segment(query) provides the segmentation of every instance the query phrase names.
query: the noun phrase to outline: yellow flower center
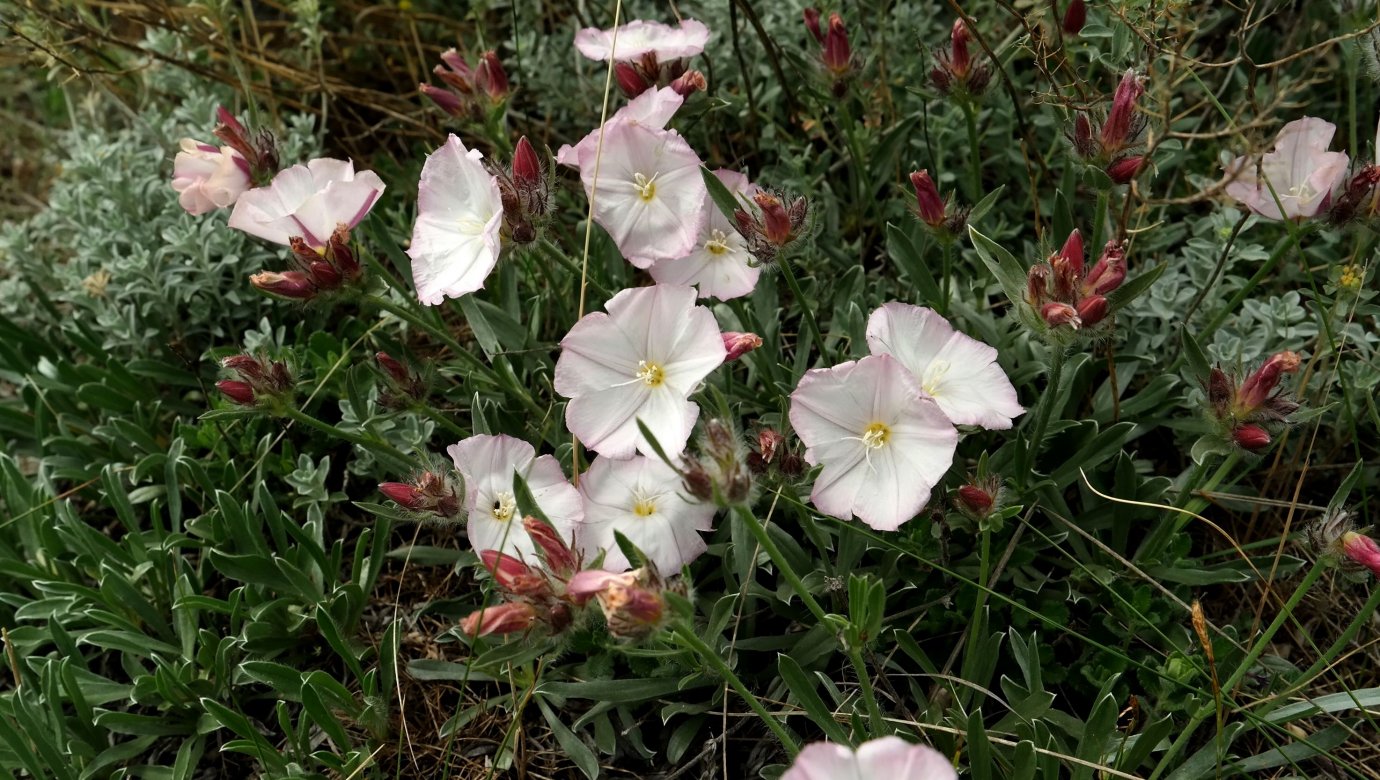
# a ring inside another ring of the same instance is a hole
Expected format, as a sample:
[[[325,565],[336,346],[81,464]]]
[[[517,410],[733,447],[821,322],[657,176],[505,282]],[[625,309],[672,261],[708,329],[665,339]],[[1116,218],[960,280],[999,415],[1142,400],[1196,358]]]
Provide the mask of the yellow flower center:
[[[862,444],[870,450],[879,449],[887,444],[891,435],[891,428],[882,422],[874,422],[865,429],[861,438]]]
[[[651,201],[655,197],[656,191],[656,187],[655,180],[658,173],[649,178],[641,173],[634,173],[634,185],[638,195],[642,201],[647,202]]]
[[[923,391],[932,398],[937,398],[939,394],[938,390],[945,376],[952,367],[950,361],[939,359],[931,362],[925,371],[922,386]]]
[[[654,500],[650,498],[639,498],[633,503],[632,512],[637,516],[643,518],[649,517],[655,514],[657,510],[656,504]]]
[[[465,235],[476,236],[482,234],[485,229],[485,224],[477,220],[467,217],[457,220],[458,229]]]
[[[517,510],[515,498],[512,493],[506,492],[496,493],[491,510],[491,514],[494,519],[501,522],[507,522],[511,520]]]
[[[636,376],[636,378],[642,381],[647,385],[651,387],[659,387],[664,383],[665,379],[663,368],[656,364],[641,359]]]
[[[728,238],[724,232],[717,229],[711,231],[709,240],[704,245],[706,250],[710,253],[717,256],[725,254],[730,250],[727,242]]]

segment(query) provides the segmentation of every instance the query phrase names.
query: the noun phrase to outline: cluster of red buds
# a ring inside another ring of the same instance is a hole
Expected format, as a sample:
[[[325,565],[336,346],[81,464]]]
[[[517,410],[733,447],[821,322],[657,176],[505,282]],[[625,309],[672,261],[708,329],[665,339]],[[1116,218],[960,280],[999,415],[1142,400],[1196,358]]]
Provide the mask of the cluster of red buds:
[[[421,472],[411,483],[387,482],[379,484],[378,488],[381,493],[404,509],[416,514],[419,520],[447,521],[456,519],[463,508],[462,490],[454,475],[428,470]]]
[[[235,162],[243,167],[248,166],[245,171],[256,185],[266,184],[279,172],[279,157],[274,136],[266,129],[260,129],[255,133],[249,132],[224,106],[218,106],[216,112],[218,124],[213,132],[216,137],[240,155],[240,159]]]
[[[376,365],[385,381],[385,386],[379,389],[379,403],[384,407],[396,409],[405,408],[423,399],[426,395],[427,388],[426,383],[422,377],[408,368],[405,364],[385,352],[380,351],[375,354]]]
[[[1264,449],[1272,442],[1270,429],[1287,423],[1287,419],[1300,405],[1278,388],[1284,374],[1298,372],[1301,362],[1299,354],[1289,351],[1283,351],[1271,356],[1253,373],[1238,384],[1235,379],[1216,366],[1211,369],[1205,389],[1211,417],[1217,422],[1223,433],[1244,450],[1254,453]]]
[[[700,456],[686,454],[681,457],[680,473],[685,491],[696,499],[723,507],[748,503],[752,495],[754,483],[740,437],[731,424],[715,417],[705,422],[699,448]]]
[[[433,73],[444,82],[449,89],[436,87],[425,83],[419,85],[420,91],[434,103],[451,116],[468,118],[475,121],[485,121],[491,109],[505,102],[511,90],[507,75],[496,53],[492,50],[483,52],[475,66],[471,68],[454,48],[441,54],[442,64],[434,67]]]
[[[928,227],[939,241],[950,242],[964,234],[970,209],[957,206],[952,197],[947,200],[943,199],[927,170],[920,170],[910,174],[910,180],[915,190],[916,200],[915,215]]]
[[[265,271],[251,275],[250,282],[256,289],[270,296],[286,300],[307,301],[324,294],[339,292],[357,285],[362,278],[362,268],[349,242],[350,232],[347,225],[340,223],[324,247],[312,247],[303,237],[291,237],[290,242],[291,255],[296,268],[280,272]]]
[[[972,32],[962,18],[958,18],[951,28],[950,45],[947,49],[939,48],[933,53],[935,64],[930,73],[932,83],[943,94],[966,98],[976,98],[986,91],[991,79],[991,70],[986,64],[974,62],[969,46],[973,39]]]
[[[502,552],[494,550],[480,551],[482,565],[492,576],[500,592],[506,599],[504,603],[478,610],[461,621],[461,630],[468,636],[478,636],[523,632],[541,624],[553,634],[560,634],[573,623],[573,607],[583,606],[584,601],[569,594],[568,585],[581,569],[581,558],[549,523],[528,515],[522,524],[535,549],[540,565],[535,566]]]
[[[540,226],[545,222],[551,209],[554,171],[544,162],[524,135],[516,145],[512,162],[508,170],[491,169],[498,185],[503,211],[504,234],[515,243],[528,244],[538,239]]]
[[[748,332],[742,332],[724,331],[721,335],[726,351],[725,362],[733,361],[762,346],[764,342],[759,335]]]
[[[757,438],[757,450],[748,454],[747,465],[752,472],[759,475],[774,473],[788,480],[796,479],[805,472],[807,465],[801,456],[791,451],[786,437],[773,429],[767,428],[759,431]]]
[[[1091,164],[1099,166],[1114,183],[1123,184],[1130,182],[1144,166],[1145,157],[1137,152],[1141,135],[1146,125],[1146,117],[1136,111],[1136,102],[1144,92],[1144,86],[1133,70],[1127,69],[1114,94],[1112,105],[1098,132],[1094,134],[1092,120],[1087,112],[1080,111],[1076,114],[1071,140],[1076,153]]]
[[[749,252],[753,257],[756,264],[767,264],[777,259],[782,251],[806,234],[809,208],[807,199],[803,196],[792,198],[760,189],[752,197],[756,209],[739,208],[734,214],[737,230],[744,237]]]
[[[618,573],[594,569],[581,572],[572,577],[567,586],[567,594],[575,603],[584,604],[595,598],[603,612],[610,635],[618,639],[634,640],[645,637],[662,626],[668,616],[663,594],[668,591],[683,593],[684,584],[680,582],[670,583],[664,581],[653,565],[649,564],[636,570]]]
[[[1062,31],[1068,35],[1078,35],[1086,24],[1087,18],[1087,8],[1084,0],[1070,0],[1062,20]]]
[[[841,97],[847,89],[847,77],[856,70],[856,65],[848,38],[846,28],[839,14],[831,13],[828,19],[827,29],[821,27],[821,15],[818,9],[811,7],[804,9],[804,23],[821,48],[820,55],[823,66],[833,83],[832,90],[835,95]]]
[[[243,406],[256,406],[279,399],[290,393],[293,387],[293,378],[285,363],[247,354],[240,354],[223,359],[220,364],[223,369],[233,372],[239,379],[218,381],[216,386],[220,393],[231,402]]]
[[[1323,561],[1337,565],[1346,573],[1359,573],[1366,570],[1380,577],[1380,544],[1370,537],[1357,531],[1351,521],[1349,512],[1344,509],[1331,510],[1307,530],[1308,541]]]
[[[686,59],[678,58],[668,62],[660,62],[654,52],[648,52],[633,62],[618,62],[615,66],[615,79],[621,91],[629,98],[635,98],[650,89],[662,86],[669,86],[678,94],[684,97],[706,89],[707,83],[702,71],[687,69]]]
[[[1380,185],[1380,164],[1373,163],[1362,166],[1352,177],[1333,200],[1327,211],[1327,219],[1330,224],[1339,227],[1359,219],[1370,220],[1380,218]]]
[[[1060,251],[1052,255],[1047,263],[1037,264],[1030,269],[1027,279],[1027,301],[1050,329],[1069,329],[1090,328],[1106,320],[1110,307],[1106,296],[1120,286],[1125,280],[1127,269],[1124,243],[1115,239],[1107,242],[1097,262],[1089,269],[1085,269],[1084,246],[1080,231],[1074,229]]]

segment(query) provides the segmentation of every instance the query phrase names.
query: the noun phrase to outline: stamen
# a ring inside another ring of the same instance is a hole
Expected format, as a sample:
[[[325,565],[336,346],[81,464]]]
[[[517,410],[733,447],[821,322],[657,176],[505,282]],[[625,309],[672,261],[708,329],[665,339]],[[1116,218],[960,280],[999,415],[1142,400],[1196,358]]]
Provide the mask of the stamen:
[[[704,246],[707,251],[714,255],[721,255],[729,252],[728,237],[723,230],[714,229],[711,232],[709,240],[707,240]]]
[[[509,492],[500,492],[495,495],[491,510],[491,514],[494,519],[503,522],[507,522],[511,520],[517,509],[514,495]]]
[[[664,383],[665,378],[663,369],[657,364],[643,360],[639,362],[639,366],[636,377],[649,386],[654,387],[658,387]]]
[[[948,360],[938,359],[931,362],[926,369],[922,383],[922,390],[932,398],[938,397],[938,387],[952,366]]]
[[[656,190],[656,186],[655,182],[659,172],[649,178],[641,173],[635,173],[634,178],[635,188],[639,197],[645,202],[651,201],[655,196]]]

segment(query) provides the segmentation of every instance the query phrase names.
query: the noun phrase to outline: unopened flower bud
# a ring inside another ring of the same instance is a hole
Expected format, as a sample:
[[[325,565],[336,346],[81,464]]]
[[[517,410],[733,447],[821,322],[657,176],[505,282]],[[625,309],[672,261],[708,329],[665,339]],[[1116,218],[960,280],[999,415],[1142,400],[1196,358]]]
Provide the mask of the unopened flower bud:
[[[548,570],[559,578],[568,578],[578,569],[579,559],[566,540],[549,524],[535,517],[527,516],[523,521],[524,528],[535,545]]]
[[[823,45],[825,41],[825,37],[821,29],[820,20],[820,11],[816,8],[811,7],[804,9],[803,15],[804,22],[808,30],[818,43]]]
[[[639,586],[626,588],[616,585],[606,590],[600,601],[611,635],[621,638],[638,638],[646,635],[661,622],[664,612],[664,601],[659,591]]]
[[[931,227],[938,227],[945,222],[945,204],[934,182],[926,170],[921,170],[910,174],[910,179],[915,191],[917,203],[917,214],[922,221]]]
[[[791,240],[792,236],[790,220],[780,199],[768,193],[759,192],[754,195],[754,201],[761,210],[764,236],[768,242],[777,246],[783,246]]]
[[[1039,312],[1043,320],[1051,327],[1058,327],[1064,325],[1068,325],[1076,329],[1082,324],[1077,311],[1072,305],[1060,302],[1051,302],[1044,305]]]
[[[1062,21],[1062,27],[1064,32],[1069,35],[1076,35],[1080,33],[1086,23],[1087,15],[1087,9],[1084,0],[1070,0]]]
[[[455,48],[450,48],[441,54],[440,57],[444,64],[456,74],[470,80],[473,75],[472,71],[464,59]]]
[[[1105,295],[1115,290],[1124,282],[1127,272],[1125,257],[1125,243],[1114,239],[1107,242],[1099,259],[1089,271],[1083,282],[1082,288],[1085,294]]]
[[[234,371],[249,379],[262,379],[265,375],[264,365],[258,359],[246,354],[238,354],[226,358],[221,361],[221,366],[226,369]]]
[[[1089,327],[1105,319],[1109,311],[1109,301],[1102,295],[1093,295],[1079,301],[1076,307],[1079,321],[1082,326]]]
[[[271,296],[286,300],[309,300],[317,295],[317,287],[305,273],[297,271],[280,272],[261,272],[250,276],[250,284],[260,291]]]
[[[961,80],[966,77],[971,67],[971,56],[969,51],[968,44],[972,39],[971,32],[962,18],[957,18],[951,29],[951,39],[950,62],[953,75]]]
[[[551,595],[551,587],[547,580],[537,571],[518,559],[496,550],[485,550],[480,553],[481,562],[494,578],[495,582],[502,588],[512,594],[526,598],[539,598]]]
[[[1093,137],[1091,122],[1087,114],[1080,111],[1075,116],[1073,133],[1071,137],[1075,151],[1080,157],[1087,158],[1093,157],[1098,153]]]
[[[845,27],[838,13],[832,13],[829,19],[828,29],[824,39],[823,61],[827,69],[837,77],[847,74],[851,68],[852,54]]]
[[[378,490],[386,497],[406,509],[416,511],[424,508],[424,500],[419,490],[412,485],[395,482],[386,482],[378,485]]]
[[[984,516],[990,512],[995,502],[994,497],[984,489],[976,485],[968,484],[960,487],[957,491],[957,500],[959,507],[967,513],[979,517]]]
[[[1232,437],[1236,444],[1247,451],[1256,452],[1264,449],[1270,444],[1271,438],[1268,432],[1262,427],[1252,423],[1238,425],[1232,432]]]
[[[621,91],[629,98],[634,98],[640,95],[651,86],[634,65],[626,62],[620,62],[615,64],[615,79]]]
[[[1129,145],[1133,139],[1130,137],[1136,102],[1145,90],[1133,69],[1128,69],[1123,76],[1115,92],[1112,107],[1102,128],[1100,139],[1104,154],[1113,154]]]
[[[1042,306],[1049,294],[1049,282],[1051,275],[1051,267],[1044,264],[1038,264],[1031,267],[1027,275],[1026,297],[1029,303],[1035,306]]]
[[[323,260],[318,260],[311,263],[308,267],[310,278],[317,288],[324,290],[333,290],[340,286],[342,279],[341,274],[330,263]]]
[[[252,386],[245,382],[232,380],[223,380],[216,383],[216,387],[228,400],[241,405],[255,405],[256,395]]]
[[[1106,174],[1115,184],[1126,184],[1136,177],[1144,162],[1144,156],[1134,155],[1121,158],[1115,161],[1107,167]]]
[[[1051,258],[1050,262],[1053,272],[1055,296],[1067,300],[1074,299],[1083,274],[1084,264],[1084,247],[1081,233],[1075,229],[1071,233],[1060,251]]]
[[[703,73],[698,70],[688,70],[671,82],[670,86],[679,96],[688,97],[698,91],[704,91],[707,87],[707,82]]]
[[[419,86],[420,92],[450,116],[460,116],[464,114],[464,105],[458,96],[452,91],[436,87],[422,82]]]
[[[1238,414],[1245,415],[1263,406],[1278,385],[1284,373],[1293,373],[1299,370],[1301,362],[1299,355],[1291,351],[1283,351],[1272,356],[1255,372],[1243,382],[1237,394]]]
[[[1229,376],[1219,368],[1213,366],[1210,370],[1207,386],[1207,395],[1208,401],[1217,416],[1225,416],[1227,408],[1231,401],[1234,391],[1234,386]]]
[[[736,360],[745,354],[763,345],[763,339],[755,333],[733,332],[723,332],[721,336],[727,352],[725,362]]]
[[[326,248],[326,255],[333,267],[347,280],[353,281],[360,276],[361,268],[350,244],[350,229],[345,223],[338,223],[336,228],[332,233]]]
[[[475,84],[481,90],[492,100],[496,102],[503,100],[509,94],[510,88],[506,73],[501,62],[494,51],[490,50],[483,53],[478,64],[475,69]]]
[[[512,177],[515,183],[521,186],[533,186],[540,185],[544,179],[541,163],[534,149],[526,137],[522,135],[515,148],[512,165]]]
[[[465,635],[473,637],[521,632],[528,630],[535,624],[537,616],[535,608],[530,604],[523,602],[511,602],[481,609],[464,618],[460,624],[460,629]]]
[[[380,351],[375,354],[376,361],[381,369],[394,381],[399,384],[405,384],[411,381],[411,375],[405,366],[399,361],[387,353]]]
[[[451,519],[460,513],[461,501],[455,488],[445,476],[431,471],[425,471],[412,484],[389,482],[380,484],[379,489],[385,496],[411,511],[428,513],[442,519]]]
[[[1349,531],[1343,534],[1341,542],[1343,554],[1352,561],[1367,568],[1373,573],[1380,577],[1380,546],[1371,538],[1353,531]]]

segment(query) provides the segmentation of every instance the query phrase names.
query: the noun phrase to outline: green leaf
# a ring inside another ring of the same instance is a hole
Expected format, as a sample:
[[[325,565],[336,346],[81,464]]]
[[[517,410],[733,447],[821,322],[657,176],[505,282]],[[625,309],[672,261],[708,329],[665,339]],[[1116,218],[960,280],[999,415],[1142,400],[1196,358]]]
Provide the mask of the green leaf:
[[[600,701],[616,704],[636,704],[670,696],[682,690],[681,678],[675,677],[616,679],[590,680],[578,682],[542,682],[537,693],[564,698]],[[690,687],[700,687],[709,683],[702,683]]]
[[[917,289],[919,302],[931,306],[938,305],[942,298],[940,290],[933,274],[910,238],[903,229],[889,222],[886,228],[889,254],[907,280]]]
[[[1164,272],[1167,268],[1167,262],[1162,264],[1126,282],[1107,295],[1110,311],[1114,312],[1124,307],[1148,289]]]
[[[805,711],[813,723],[823,731],[828,740],[840,744],[852,744],[848,730],[834,718],[833,713],[816,691],[815,683],[796,661],[787,655],[779,654],[777,658],[779,675],[796,701]]]
[[[1027,270],[1010,252],[978,231],[974,226],[969,225],[968,230],[970,238],[981,260],[1001,286],[1004,293],[1013,306],[1025,306],[1024,300]]]
[[[536,696],[535,699],[548,725],[561,748],[589,780],[594,780],[600,775],[598,759],[589,746],[572,732],[541,696]]]
[[[705,166],[701,166],[701,175],[710,196],[722,214],[729,220],[730,224],[736,224],[735,212],[744,207],[729,189],[719,179],[716,175]]]
[[[1193,375],[1205,383],[1209,380],[1210,366],[1208,359],[1195,338],[1186,327],[1181,334],[1184,354]]]

